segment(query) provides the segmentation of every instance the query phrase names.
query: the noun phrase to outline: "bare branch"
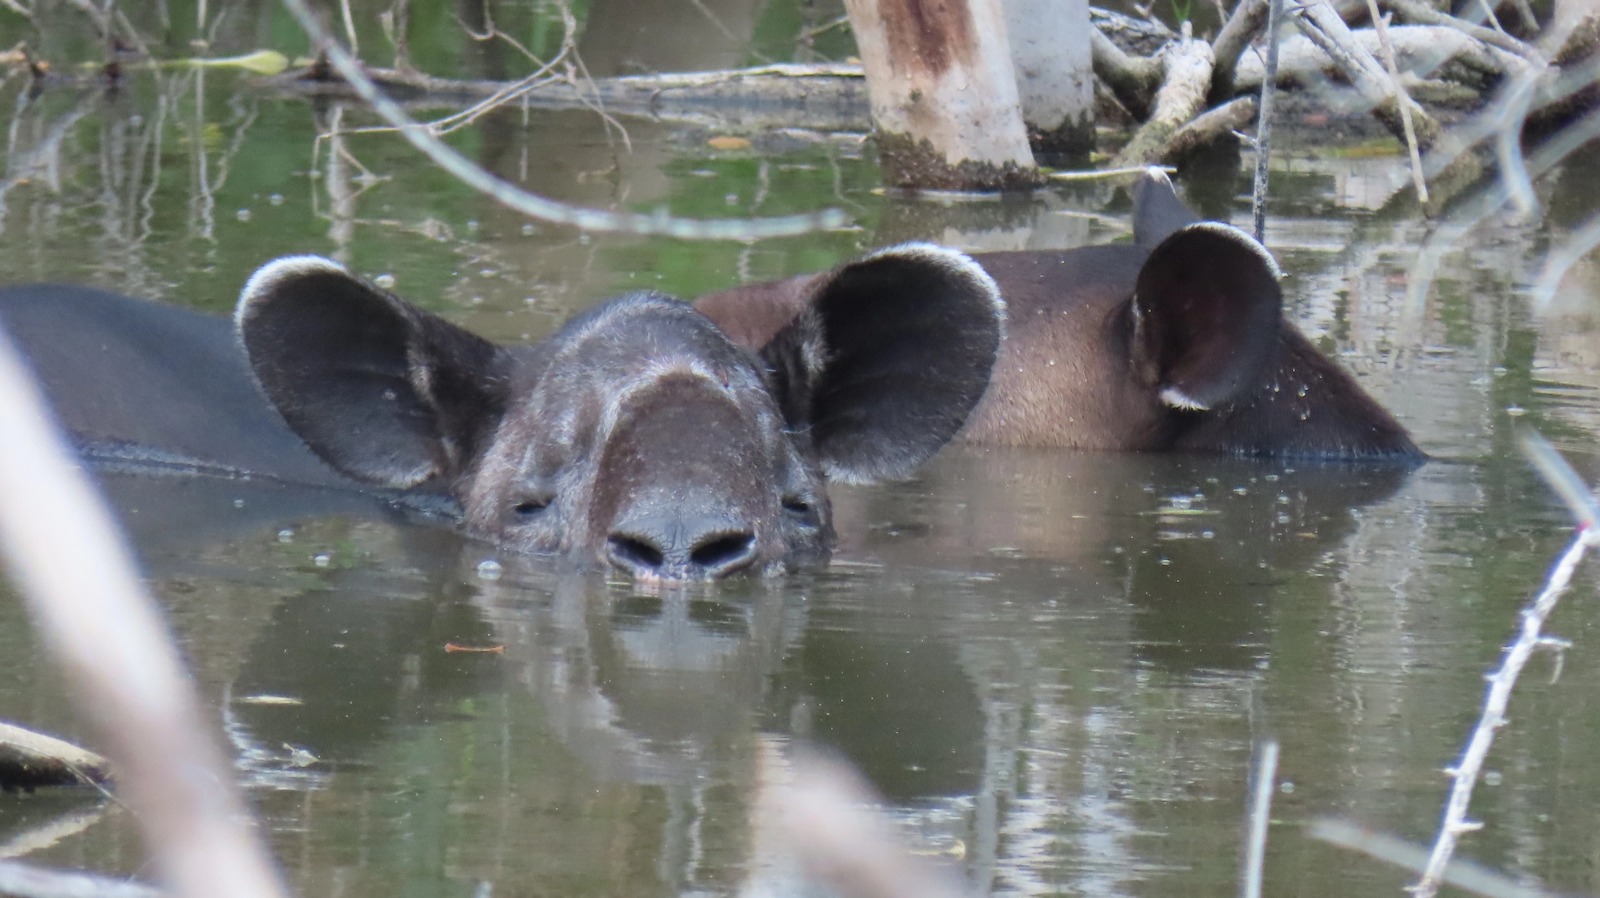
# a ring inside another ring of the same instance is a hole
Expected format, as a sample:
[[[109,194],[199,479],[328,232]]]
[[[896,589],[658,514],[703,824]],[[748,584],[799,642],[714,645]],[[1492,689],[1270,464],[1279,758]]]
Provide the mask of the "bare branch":
[[[1436,122],[1410,100],[1397,80],[1390,75],[1359,42],[1327,0],[1314,0],[1299,8],[1293,20],[1304,36],[1328,54],[1357,90],[1395,135],[1404,139],[1406,128],[1401,107],[1410,107],[1416,143],[1425,148],[1432,144],[1440,130]]]
[[[1486,28],[1439,11],[1419,0],[1382,0],[1382,5],[1399,13],[1408,23],[1445,26],[1461,32],[1477,40],[1531,60],[1542,60],[1538,51],[1533,47],[1496,29]]]
[[[7,340],[0,339],[0,414],[7,437],[0,444],[0,538],[9,571],[45,641],[57,657],[117,766],[121,793],[135,811],[163,881],[184,898],[226,894],[243,898],[276,898],[286,893],[265,850],[248,825],[248,815],[221,754],[202,721],[198,700],[153,602],[145,592],[128,549],[50,418],[44,400]]]
[[[804,233],[841,226],[847,218],[840,210],[831,209],[811,214],[754,219],[695,220],[672,217],[663,210],[657,214],[616,212],[569,205],[525,191],[493,175],[434,137],[428,129],[409,117],[393,100],[382,94],[353,57],[330,36],[303,0],[283,0],[284,4],[346,82],[382,118],[401,130],[400,135],[436,164],[462,182],[515,211],[540,220],[587,230],[671,236],[687,239],[758,239]]]
[[[1448,771],[1453,783],[1438,834],[1421,879],[1412,889],[1421,898],[1432,898],[1437,893],[1460,836],[1482,826],[1465,818],[1477,779],[1497,732],[1507,723],[1506,712],[1510,694],[1526,662],[1546,642],[1540,630],[1569,585],[1574,572],[1588,550],[1600,546],[1600,529],[1586,523],[1594,515],[1592,499],[1581,503],[1574,503],[1582,526],[1548,576],[1544,588],[1521,613],[1521,628],[1517,639],[1506,651],[1500,668],[1487,678],[1489,683],[1482,714],[1459,761]],[[1541,438],[1530,432],[1523,437],[1524,449],[1542,472],[1547,468],[1560,471],[1559,483],[1582,482]],[[1570,491],[1570,486],[1557,486],[1558,491]]]
[[[1422,167],[1419,148],[1411,111],[1413,105],[1402,82],[1392,45],[1387,39],[1387,21],[1378,9],[1377,0],[1367,0],[1368,8],[1379,43],[1382,61],[1398,93],[1398,105],[1411,167],[1413,183],[1420,203],[1428,203],[1428,191]]]
[[[1211,97],[1214,101],[1226,99],[1234,94],[1234,76],[1241,55],[1249,46],[1250,41],[1267,25],[1270,11],[1268,0],[1240,0],[1212,43],[1214,66],[1212,78]]]
[[[1163,77],[1160,59],[1128,55],[1096,28],[1091,27],[1090,31],[1093,68],[1096,74],[1111,90],[1119,102],[1136,116],[1142,118],[1148,115],[1151,103],[1150,97]]]

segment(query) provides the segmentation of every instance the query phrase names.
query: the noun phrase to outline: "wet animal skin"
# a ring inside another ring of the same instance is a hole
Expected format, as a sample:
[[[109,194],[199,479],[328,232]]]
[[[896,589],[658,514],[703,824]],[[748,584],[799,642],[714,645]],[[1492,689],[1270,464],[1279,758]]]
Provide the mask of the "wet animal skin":
[[[1199,451],[1242,455],[1415,462],[1424,458],[1403,427],[1344,371],[1320,353],[1284,316],[1279,269],[1270,254],[1250,236],[1225,224],[1202,221],[1179,201],[1167,176],[1153,169],[1135,183],[1134,242],[1064,250],[978,254],[973,257],[1000,286],[1010,319],[991,388],[956,439],[985,444],[1128,451]],[[791,318],[831,276],[824,274],[736,288],[702,297],[695,305],[744,345],[757,345]]]
[[[924,243],[874,253],[815,284],[806,305],[758,346],[742,347],[689,305],[654,293],[632,294],[601,304],[533,346],[498,346],[375,287],[327,259],[303,255],[273,261],[248,279],[233,321],[86,288],[43,285],[0,290],[0,321],[14,334],[85,457],[108,468],[199,476],[249,477],[410,497],[433,496],[456,511],[463,530],[509,551],[562,555],[578,567],[615,568],[643,581],[713,579],[736,573],[772,574],[826,554],[833,542],[827,480],[866,481],[907,476],[961,429],[986,388],[1003,335],[1004,308],[992,280],[966,256]]]

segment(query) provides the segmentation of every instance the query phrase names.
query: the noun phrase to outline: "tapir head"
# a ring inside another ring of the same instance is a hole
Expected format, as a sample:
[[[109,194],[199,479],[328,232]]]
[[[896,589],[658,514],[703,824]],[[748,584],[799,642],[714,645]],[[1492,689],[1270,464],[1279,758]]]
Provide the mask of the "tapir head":
[[[711,579],[738,572],[772,573],[828,550],[833,536],[825,480],[865,481],[906,476],[956,434],[984,392],[1000,345],[1004,307],[992,280],[964,255],[928,245],[908,245],[879,252],[832,274],[795,319],[756,351],[743,350],[693,307],[656,294],[633,294],[599,305],[533,347],[500,347],[378,289],[325,258],[291,257],[270,263],[249,279],[235,318],[250,365],[265,395],[305,443],[333,467],[359,481],[388,488],[441,487],[460,501],[467,531],[516,552],[562,554],[582,566],[614,566],[640,579]]]

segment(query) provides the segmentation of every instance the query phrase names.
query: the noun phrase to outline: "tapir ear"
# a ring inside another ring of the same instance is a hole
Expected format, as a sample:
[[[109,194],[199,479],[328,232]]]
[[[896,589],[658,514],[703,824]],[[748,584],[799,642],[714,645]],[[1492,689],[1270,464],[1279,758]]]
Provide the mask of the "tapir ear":
[[[928,244],[907,244],[882,250],[839,268],[820,279],[806,308],[760,351],[776,378],[780,401],[793,427],[808,430],[825,471],[835,479],[857,482],[905,477],[956,435],[987,388],[1004,330],[1004,302],[993,280],[976,262],[960,252]]]
[[[1159,167],[1148,167],[1138,177],[1132,187],[1133,208],[1132,222],[1135,245],[1150,247],[1157,245],[1179,230],[1201,219],[1179,200],[1170,177]]]
[[[500,351],[492,344],[411,305],[350,274],[339,264],[317,256],[276,259],[252,275],[242,293],[234,319],[250,366],[265,395],[307,445],[334,468],[358,480],[389,487],[412,487],[437,476],[453,476],[471,457],[482,434],[497,421],[504,407],[504,379],[498,376]]]
[[[1278,339],[1282,307],[1279,269],[1268,252],[1251,237],[1227,225],[1209,222],[1187,226],[1158,244],[1136,278],[1131,355],[1136,374],[1170,407],[1203,410],[1217,407],[1263,376]]]

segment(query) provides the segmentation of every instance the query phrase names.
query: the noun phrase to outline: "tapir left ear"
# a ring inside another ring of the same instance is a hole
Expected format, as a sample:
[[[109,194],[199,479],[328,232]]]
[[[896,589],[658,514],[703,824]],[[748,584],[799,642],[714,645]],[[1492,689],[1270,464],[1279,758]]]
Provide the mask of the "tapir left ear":
[[[402,489],[459,474],[503,412],[505,387],[500,350],[493,344],[368,284],[331,260],[310,256],[281,258],[260,268],[245,285],[236,313],[236,325],[252,371],[268,400],[315,453],[347,476],[376,485]]]
[[[994,281],[967,255],[936,245],[916,243],[887,248],[841,267],[818,280],[807,307],[759,352],[774,374],[779,400],[792,427],[808,432],[825,471],[834,479],[857,482],[907,477],[959,431],[988,387],[1004,331],[1004,302]]]
[[[1158,393],[1162,402],[1171,407],[1194,410],[1213,409],[1264,377],[1278,339],[1282,312],[1281,273],[1267,250],[1246,234],[1225,224],[1206,222],[1186,226],[1162,241],[1152,252],[1137,277],[1132,309],[1133,321],[1130,354],[1136,376]]]

